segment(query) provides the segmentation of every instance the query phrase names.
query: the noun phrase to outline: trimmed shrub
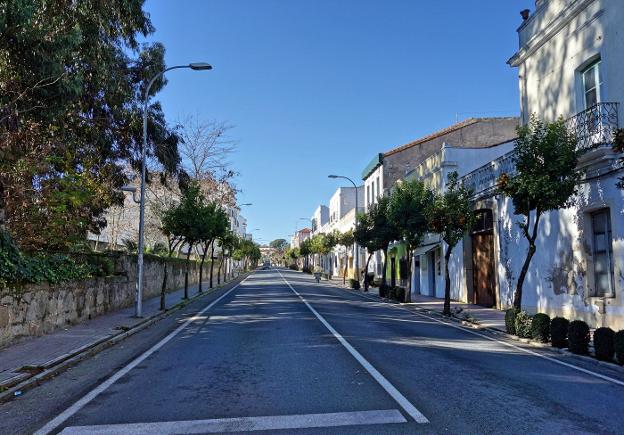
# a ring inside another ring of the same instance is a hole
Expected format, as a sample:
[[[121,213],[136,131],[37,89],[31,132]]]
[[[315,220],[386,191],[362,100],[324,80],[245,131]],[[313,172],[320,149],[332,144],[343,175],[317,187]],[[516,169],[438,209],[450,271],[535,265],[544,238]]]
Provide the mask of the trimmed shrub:
[[[531,327],[531,335],[532,339],[537,340],[543,343],[547,343],[550,338],[550,325],[551,321],[549,316],[543,313],[538,313],[533,316]]]
[[[516,334],[515,317],[519,310],[515,308],[511,308],[507,310],[506,309],[505,318],[505,324],[507,333],[515,335]]]
[[[584,355],[588,353],[588,347],[590,339],[590,330],[588,325],[583,320],[576,320],[571,322],[568,328],[568,348],[572,353]]]
[[[569,321],[562,317],[556,317],[551,320],[550,329],[552,346],[558,348],[566,348],[568,345],[568,335]]]
[[[614,348],[616,359],[619,364],[624,365],[624,330],[621,330],[614,334]]]
[[[288,266],[290,270],[298,271],[296,270],[298,270],[298,265],[295,263],[293,263]]]
[[[382,297],[387,297],[388,291],[388,287],[383,285],[380,285],[379,288],[379,296]]]
[[[350,288],[356,290],[360,289],[360,284],[358,280],[354,279],[349,279]]]
[[[614,354],[614,340],[615,332],[611,328],[607,327],[602,327],[595,330],[593,338],[595,354],[596,358],[603,361],[612,361]]]
[[[302,271],[304,273],[311,274],[312,272],[311,268],[308,266],[303,266]]]
[[[517,336],[523,338],[531,338],[532,317],[526,311],[521,311],[516,314],[515,319],[515,328]]]
[[[386,291],[387,293],[387,297],[390,299],[396,299],[396,287],[392,286],[388,286]]]

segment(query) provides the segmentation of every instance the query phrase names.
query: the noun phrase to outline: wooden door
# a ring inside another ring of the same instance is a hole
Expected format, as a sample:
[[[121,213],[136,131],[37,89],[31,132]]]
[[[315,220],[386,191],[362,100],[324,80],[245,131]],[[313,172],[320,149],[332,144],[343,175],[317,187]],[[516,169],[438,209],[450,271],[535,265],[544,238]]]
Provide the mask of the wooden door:
[[[477,212],[477,224],[471,236],[472,242],[473,272],[473,303],[492,308],[495,304],[495,269],[493,223],[491,210],[484,210]]]

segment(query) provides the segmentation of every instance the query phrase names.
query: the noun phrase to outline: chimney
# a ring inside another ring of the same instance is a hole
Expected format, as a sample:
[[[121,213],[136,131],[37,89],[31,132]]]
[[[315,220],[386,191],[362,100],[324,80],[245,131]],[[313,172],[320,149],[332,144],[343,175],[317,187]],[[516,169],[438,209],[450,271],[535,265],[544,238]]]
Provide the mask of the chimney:
[[[524,21],[528,20],[528,19],[530,15],[530,11],[529,9],[525,9],[520,12],[520,13]]]

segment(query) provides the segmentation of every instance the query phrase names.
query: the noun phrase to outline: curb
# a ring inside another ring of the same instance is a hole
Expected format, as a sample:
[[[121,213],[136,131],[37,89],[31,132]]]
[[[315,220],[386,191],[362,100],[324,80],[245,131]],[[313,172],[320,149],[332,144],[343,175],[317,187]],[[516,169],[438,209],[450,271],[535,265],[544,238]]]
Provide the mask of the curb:
[[[230,281],[181,301],[164,311],[154,314],[126,330],[82,346],[38,366],[34,367],[33,373],[21,373],[0,384],[0,389],[4,389],[0,394],[0,404],[18,397],[25,391],[39,385],[83,360],[88,358],[147,328],[153,324],[173,314],[196,300],[219,291],[227,285],[239,282],[246,278],[251,272],[240,275]]]
[[[446,319],[470,328],[489,332],[494,334],[503,336],[508,339],[520,342],[527,345],[541,349],[546,352],[553,352],[580,361],[588,362],[598,366],[612,369],[620,373],[624,374],[624,367],[613,362],[602,361],[589,356],[575,354],[566,349],[555,348],[546,343],[539,342],[509,334],[507,332],[497,328],[484,326],[458,317],[453,314],[446,316],[438,312],[419,307],[409,306],[405,304],[391,299],[369,294],[369,297],[378,299],[379,301],[394,304],[406,309],[423,312],[441,319]],[[340,285],[332,284],[332,286],[347,291],[359,293],[364,295],[364,291],[354,290]]]

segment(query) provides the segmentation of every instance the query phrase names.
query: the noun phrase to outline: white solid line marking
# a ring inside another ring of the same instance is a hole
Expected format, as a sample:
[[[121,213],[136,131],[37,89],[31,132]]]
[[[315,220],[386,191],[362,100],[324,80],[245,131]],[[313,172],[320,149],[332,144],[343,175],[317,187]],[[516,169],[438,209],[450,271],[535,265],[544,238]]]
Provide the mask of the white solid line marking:
[[[60,434],[69,435],[104,435],[125,434],[140,435],[163,434],[191,434],[272,430],[297,429],[361,425],[404,423],[408,422],[399,411],[395,410],[381,410],[316,414],[230,418],[182,421],[121,424],[67,427]]]
[[[324,317],[320,314],[309,304],[305,298],[298,293],[279,271],[278,272],[283,280],[317,318],[349,352],[367,371],[394,400],[418,423],[429,423],[428,419],[413,405],[373,366],[340,334],[326,321]]]
[[[393,304],[387,304],[389,306],[406,311],[409,313],[429,319],[441,324],[484,338],[488,340],[496,342],[512,348],[549,361],[598,378],[616,384],[620,386],[624,386],[624,382],[614,378],[586,369],[539,353],[504,341],[472,330],[465,327],[448,322],[440,320],[425,314],[410,310],[404,307]],[[350,293],[355,294],[368,300],[379,303],[384,303],[369,296],[356,293]]]
[[[84,396],[67,409],[50,421],[40,429],[33,434],[35,435],[46,435],[57,428],[81,409],[125,375],[172,339],[188,326],[198,316],[200,316],[207,311],[241,285],[248,278],[246,278],[212,302],[192,317],[188,319],[181,325],[168,335],[113,375]]]

